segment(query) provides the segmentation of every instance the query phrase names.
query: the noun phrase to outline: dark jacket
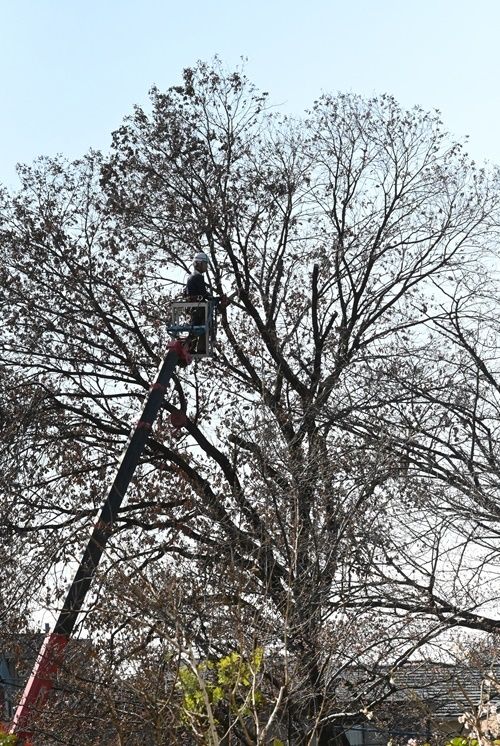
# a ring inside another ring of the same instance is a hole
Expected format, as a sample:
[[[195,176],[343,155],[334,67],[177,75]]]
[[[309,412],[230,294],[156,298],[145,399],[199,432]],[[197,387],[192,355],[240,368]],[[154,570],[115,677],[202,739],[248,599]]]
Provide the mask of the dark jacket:
[[[186,284],[184,291],[184,295],[193,298],[199,296],[205,300],[209,297],[209,293],[205,281],[203,274],[195,270],[188,278]]]

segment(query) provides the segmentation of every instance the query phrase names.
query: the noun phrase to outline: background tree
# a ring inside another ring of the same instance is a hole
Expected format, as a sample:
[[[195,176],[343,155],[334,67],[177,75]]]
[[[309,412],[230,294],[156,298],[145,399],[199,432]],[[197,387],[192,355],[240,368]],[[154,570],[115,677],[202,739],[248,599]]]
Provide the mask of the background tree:
[[[362,716],[392,691],[386,663],[396,666],[456,626],[495,633],[500,623],[495,611],[497,547],[497,295],[494,279],[499,197],[496,173],[478,168],[444,132],[438,114],[401,109],[391,97],[323,96],[303,120],[269,112],[265,98],[241,74],[201,63],[184,72],[182,84],[163,93],[153,88],[149,114],[138,107],[115,134],[109,157],[93,153],[72,164],[46,158],[20,171],[21,187],[17,195],[2,194],[0,239],[4,261],[1,356],[10,409],[18,406],[25,423],[8,441],[17,461],[1,495],[12,551],[19,559],[19,573],[6,586],[24,583],[41,604],[40,583],[45,580],[45,604],[57,607],[153,373],[165,349],[169,302],[179,290],[194,251],[209,252],[214,294],[236,289],[240,299],[221,314],[217,356],[179,372],[111,541],[108,558],[83,622],[110,657],[118,636],[132,637],[132,620],[141,630],[143,660],[165,639],[174,651],[191,649],[201,661],[263,649],[262,685],[268,705],[264,714],[254,713],[248,735],[236,724],[232,733],[241,742],[264,743],[268,718],[291,743],[329,742],[346,716]],[[184,430],[173,432],[167,414],[180,406],[190,417]],[[344,684],[352,665],[365,673],[352,684],[347,706]],[[136,583],[152,591],[137,607]]]

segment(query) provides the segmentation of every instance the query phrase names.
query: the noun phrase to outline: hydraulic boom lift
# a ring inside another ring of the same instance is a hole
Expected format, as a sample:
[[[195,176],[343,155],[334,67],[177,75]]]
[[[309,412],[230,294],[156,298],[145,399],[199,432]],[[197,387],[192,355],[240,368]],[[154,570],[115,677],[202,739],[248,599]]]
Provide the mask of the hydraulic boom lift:
[[[42,708],[52,687],[54,678],[63,661],[65,649],[75,627],[78,616],[115,523],[125,494],[140,460],[154,422],[159,412],[171,378],[177,365],[184,367],[195,357],[209,357],[213,355],[216,330],[216,311],[217,301],[194,302],[184,300],[172,304],[172,323],[167,329],[173,339],[170,343],[168,352],[150,389],[142,414],[133,431],[128,445],[122,457],[116,476],[107,496],[53,630],[47,634],[14,716],[10,729],[27,746],[32,736],[31,720],[36,711]]]

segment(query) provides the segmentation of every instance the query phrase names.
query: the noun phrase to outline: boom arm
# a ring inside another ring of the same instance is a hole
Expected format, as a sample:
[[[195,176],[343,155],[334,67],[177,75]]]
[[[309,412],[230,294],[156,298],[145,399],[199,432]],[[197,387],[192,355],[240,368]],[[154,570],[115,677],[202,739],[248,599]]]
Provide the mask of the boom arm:
[[[161,407],[164,395],[177,364],[187,364],[191,361],[185,344],[178,340],[170,344],[170,348],[161,366],[156,379],[150,390],[140,419],[136,425],[113,482],[94,528],[75,576],[53,631],[48,633],[17,708],[9,732],[16,733],[23,741],[31,737],[30,719],[33,708],[42,709],[56,673],[62,663],[66,646],[75,626],[79,614],[119,512],[120,507],[146,444],[153,424]]]

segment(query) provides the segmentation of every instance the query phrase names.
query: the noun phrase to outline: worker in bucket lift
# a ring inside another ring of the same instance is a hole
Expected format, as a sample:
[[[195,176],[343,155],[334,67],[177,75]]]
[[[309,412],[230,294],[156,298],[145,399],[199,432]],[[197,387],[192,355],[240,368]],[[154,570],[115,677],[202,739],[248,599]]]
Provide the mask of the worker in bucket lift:
[[[208,268],[209,258],[207,254],[203,252],[198,252],[193,259],[193,271],[188,278],[184,289],[183,294],[188,300],[197,301],[207,301],[210,297],[205,281],[204,275]],[[199,309],[193,309],[190,320],[193,325],[201,325],[205,324],[205,310],[201,308]],[[192,341],[191,351],[200,354],[204,354],[206,350],[206,338],[203,336]]]
[[[190,300],[207,300],[209,295],[203,274],[207,272],[209,260],[207,253],[199,252],[193,257],[193,273],[189,275],[183,294]]]

